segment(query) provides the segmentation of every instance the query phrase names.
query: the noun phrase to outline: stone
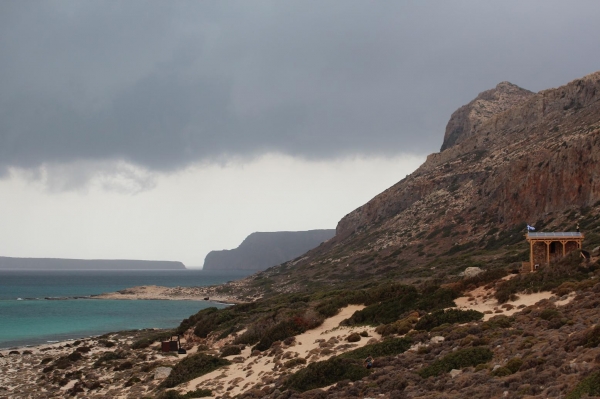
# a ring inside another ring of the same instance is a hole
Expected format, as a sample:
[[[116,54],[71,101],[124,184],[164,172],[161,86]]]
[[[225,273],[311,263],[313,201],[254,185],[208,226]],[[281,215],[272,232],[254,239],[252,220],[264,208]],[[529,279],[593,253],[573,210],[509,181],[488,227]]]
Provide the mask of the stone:
[[[473,277],[481,273],[483,273],[483,271],[481,268],[477,267],[467,267],[464,272],[464,277],[467,278]]]
[[[591,252],[591,256],[596,257],[600,256],[600,246],[598,246],[594,248]]]
[[[462,371],[457,369],[452,369],[449,373],[451,377],[451,378],[455,378],[456,377],[462,373]]]
[[[433,336],[430,341],[435,344],[439,343],[444,342],[445,338],[441,336]]]
[[[154,379],[157,380],[164,379],[168,377],[172,371],[172,368],[168,367],[157,367],[154,371]]]

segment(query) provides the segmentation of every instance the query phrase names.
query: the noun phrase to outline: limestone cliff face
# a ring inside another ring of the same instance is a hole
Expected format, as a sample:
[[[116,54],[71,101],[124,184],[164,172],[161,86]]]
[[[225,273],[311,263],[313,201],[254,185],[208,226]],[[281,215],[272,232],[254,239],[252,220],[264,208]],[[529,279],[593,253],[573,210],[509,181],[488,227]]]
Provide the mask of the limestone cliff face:
[[[231,250],[212,251],[206,256],[203,268],[205,270],[234,271],[258,271],[295,258],[334,236],[336,230],[310,230],[297,232],[256,232],[251,234],[242,242],[238,248]]]
[[[504,86],[517,93],[519,104],[475,122],[468,122],[463,126],[477,126],[455,139],[455,143],[440,153],[432,154],[417,171],[343,218],[337,225],[337,235],[341,238],[378,224],[394,224],[424,204],[445,212],[436,219],[442,221],[447,218],[478,219],[484,216],[495,223],[511,224],[538,219],[550,212],[560,211],[568,206],[589,206],[600,200],[600,71],[557,88],[530,95],[510,84],[504,82],[491,92]],[[490,109],[498,109],[491,100],[486,100]],[[491,97],[482,93],[478,99]],[[440,223],[431,220],[427,225]]]
[[[334,238],[307,253],[302,259],[265,270],[259,276],[273,279],[275,290],[286,292],[302,290],[304,281],[326,284],[342,283],[349,280],[365,281],[383,277],[431,276],[437,265],[463,251],[503,249],[507,242],[518,246],[511,249],[515,262],[519,262],[525,223],[547,226],[549,230],[574,228],[580,218],[600,219],[600,71],[560,87],[533,94],[508,83],[502,83],[492,90],[479,95],[477,99],[455,113],[446,132],[443,151],[429,155],[425,163],[413,173],[340,220]],[[493,253],[484,256],[485,262],[496,259]],[[478,104],[483,104],[486,111],[477,113]],[[592,233],[600,236],[600,223]]]
[[[495,88],[480,93],[476,98],[453,113],[447,125],[441,150],[442,151],[474,135],[485,121],[496,115],[505,111],[522,103],[535,94],[509,82],[501,82]]]

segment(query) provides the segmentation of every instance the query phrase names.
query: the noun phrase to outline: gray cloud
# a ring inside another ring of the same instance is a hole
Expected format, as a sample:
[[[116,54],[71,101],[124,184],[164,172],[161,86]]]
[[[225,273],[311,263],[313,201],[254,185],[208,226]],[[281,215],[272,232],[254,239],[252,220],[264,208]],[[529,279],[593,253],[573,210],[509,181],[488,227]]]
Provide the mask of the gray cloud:
[[[10,167],[35,168],[46,163],[102,162],[124,160],[151,170],[170,171],[198,161],[219,161],[230,156],[251,157],[267,152],[279,152],[305,158],[328,159],[351,154],[390,155],[403,152],[426,153],[438,151],[447,119],[455,109],[504,79],[534,91],[565,83],[600,68],[600,23],[600,3],[593,1],[563,2],[489,2],[467,1],[456,2],[276,1],[183,2],[139,1],[116,2],[84,1],[23,2],[15,0],[0,2],[0,171]]]

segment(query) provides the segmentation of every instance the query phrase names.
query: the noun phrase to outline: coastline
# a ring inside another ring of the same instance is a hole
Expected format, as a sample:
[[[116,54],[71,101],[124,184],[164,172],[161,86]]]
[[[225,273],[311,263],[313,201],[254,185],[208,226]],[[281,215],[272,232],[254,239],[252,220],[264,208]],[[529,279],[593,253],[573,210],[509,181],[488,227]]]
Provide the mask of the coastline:
[[[104,293],[90,296],[89,299],[133,300],[178,300],[201,301],[207,301],[230,305],[248,303],[249,300],[240,296],[230,295],[224,295],[216,292],[217,286],[201,287],[168,287],[153,285],[145,285],[143,286],[138,286],[114,292]]]

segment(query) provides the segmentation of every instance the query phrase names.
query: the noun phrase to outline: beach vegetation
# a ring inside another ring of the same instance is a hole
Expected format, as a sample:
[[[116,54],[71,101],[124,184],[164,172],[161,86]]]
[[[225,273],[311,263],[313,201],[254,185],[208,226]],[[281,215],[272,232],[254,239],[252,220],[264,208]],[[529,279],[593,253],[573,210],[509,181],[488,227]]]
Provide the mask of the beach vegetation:
[[[346,358],[334,357],[327,360],[309,364],[306,368],[300,370],[288,377],[283,386],[286,389],[290,389],[302,392],[331,385],[343,380],[355,381],[369,375],[370,371],[363,366],[361,361]]]
[[[423,330],[430,331],[434,328],[446,324],[463,323],[480,320],[483,318],[483,313],[473,310],[446,309],[448,310],[439,310],[429,314],[425,315],[419,319],[414,328],[417,330]]]
[[[419,370],[418,373],[422,378],[427,378],[433,376],[437,376],[443,373],[447,373],[453,369],[461,369],[465,367],[473,367],[490,361],[493,357],[492,351],[486,347],[469,347],[471,348],[460,349],[445,356],[441,359],[434,362],[430,365]]]
[[[167,388],[172,388],[184,382],[186,382],[215,370],[223,366],[229,365],[232,363],[226,359],[216,357],[202,353],[198,353],[187,357],[178,362],[173,368],[170,374],[160,385],[160,387]]]

